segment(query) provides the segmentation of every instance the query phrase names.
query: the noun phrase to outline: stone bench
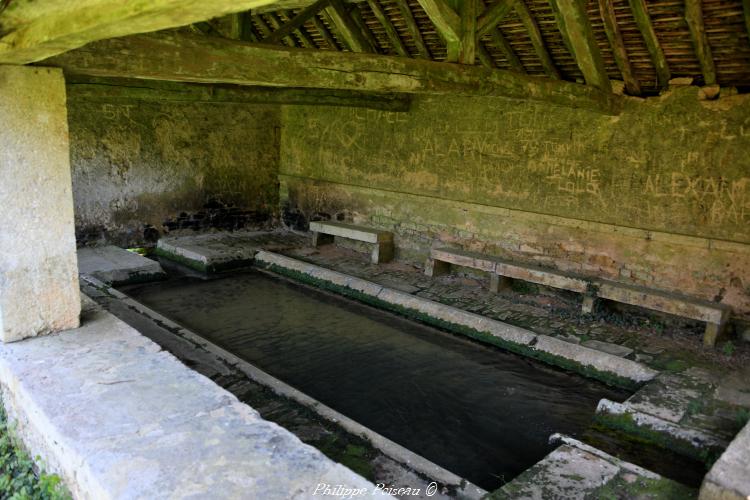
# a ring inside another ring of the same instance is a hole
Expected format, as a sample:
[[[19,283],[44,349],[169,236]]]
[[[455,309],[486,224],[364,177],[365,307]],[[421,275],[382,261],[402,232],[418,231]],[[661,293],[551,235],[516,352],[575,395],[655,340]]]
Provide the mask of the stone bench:
[[[725,327],[731,313],[731,308],[724,304],[709,302],[677,294],[603,280],[596,280],[594,284],[596,289],[595,297],[641,307],[691,319],[706,322],[706,327],[703,340],[705,345],[713,346]]]
[[[373,229],[361,226],[336,222],[320,221],[310,222],[310,229],[313,234],[312,242],[313,246],[317,247],[323,244],[333,243],[334,237],[341,237],[372,244],[375,244],[371,254],[372,263],[377,264],[390,261],[393,257],[393,236],[392,232]]]
[[[516,263],[492,256],[466,251],[442,248],[432,249],[425,271],[428,276],[435,276],[449,273],[451,264],[485,271],[490,273],[490,291],[496,292],[509,286],[511,279],[517,279],[552,287],[582,293],[586,293],[590,286],[588,281],[570,274],[535,266]]]
[[[703,340],[705,345],[713,346],[724,328],[731,313],[731,308],[723,304],[719,304],[667,292],[602,280],[590,280],[568,273],[536,266],[516,263],[492,256],[466,251],[443,248],[433,249],[424,272],[429,276],[436,276],[449,273],[451,264],[476,269],[490,273],[490,291],[495,292],[507,287],[511,279],[516,279],[583,294],[582,309],[583,313],[592,313],[596,298],[605,299],[706,322],[706,327]]]

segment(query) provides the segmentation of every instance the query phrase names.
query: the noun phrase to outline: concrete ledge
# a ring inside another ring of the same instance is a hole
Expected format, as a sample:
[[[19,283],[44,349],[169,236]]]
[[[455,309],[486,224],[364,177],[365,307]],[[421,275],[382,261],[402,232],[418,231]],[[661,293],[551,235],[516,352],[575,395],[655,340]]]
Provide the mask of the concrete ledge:
[[[746,424],[713,466],[705,478],[700,491],[699,500],[747,500],[750,496],[750,424]]]
[[[121,321],[88,302],[82,327],[62,333],[0,346],[0,381],[4,403],[21,436],[33,455],[40,455],[49,471],[59,473],[76,498],[174,498],[179,497],[288,499],[311,497],[318,483],[367,489],[372,494],[374,486],[345,467],[335,463],[282,428],[259,417],[258,413],[200,374],[193,371]]]
[[[554,434],[549,441],[553,443],[557,442],[561,444],[539,462],[490,496],[494,499],[600,498],[691,498],[693,492],[688,488],[648,470],[615,457],[570,437]]]
[[[165,278],[166,275],[158,262],[141,256],[137,254],[115,246],[107,246],[103,247],[84,247],[77,250],[79,274],[90,276],[112,285],[119,285],[153,280]]]
[[[389,309],[413,318],[493,344],[511,351],[547,362],[611,384],[633,389],[654,378],[659,373],[639,363],[600,351],[565,342],[450,306],[416,296],[285,256],[262,250],[255,255],[256,264],[303,281],[308,281],[314,284],[356,299]]]
[[[166,237],[159,239],[156,251],[157,255],[180,263],[203,272],[210,272],[249,265],[258,249],[258,244],[252,241],[253,233],[215,233],[190,236]]]
[[[726,441],[702,431],[674,423],[655,416],[640,412],[632,408],[626,403],[618,403],[602,398],[596,410],[597,418],[608,425],[636,435],[640,434],[658,445],[701,461],[707,460],[711,454],[717,454],[727,446]]]

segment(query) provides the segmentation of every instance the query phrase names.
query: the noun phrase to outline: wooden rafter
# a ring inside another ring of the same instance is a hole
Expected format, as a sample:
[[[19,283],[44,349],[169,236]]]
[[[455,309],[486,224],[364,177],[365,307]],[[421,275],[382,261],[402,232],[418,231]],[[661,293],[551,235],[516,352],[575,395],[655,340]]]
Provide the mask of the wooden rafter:
[[[536,53],[540,60],[545,73],[549,76],[556,79],[561,79],[561,75],[554,63],[548,51],[540,30],[532,14],[526,5],[523,0],[519,0],[514,3],[514,9],[525,27],[530,38]]]
[[[98,77],[115,77],[200,83],[218,83],[257,86],[292,87],[379,92],[466,95],[540,100],[561,105],[585,108],[611,114],[619,112],[620,100],[615,96],[592,87],[568,82],[530,77],[514,72],[480,67],[371,54],[293,49],[279,46],[249,44],[222,38],[173,33],[168,35],[140,35],[97,42],[44,61],[46,65],[61,67],[69,75],[82,75]]]
[[[395,52],[402,56],[408,57],[409,54],[397,31],[377,0],[366,0],[369,6],[378,21],[383,27],[390,44],[393,48]]]
[[[306,48],[311,48],[316,49],[317,47],[315,43],[310,36],[305,28],[303,24],[294,30],[293,33],[302,44]],[[281,13],[287,18],[287,22],[290,22],[295,16],[293,12],[288,10],[285,10]]]
[[[447,52],[446,61],[451,62],[458,62],[460,56],[462,40],[462,20],[460,15],[456,13],[446,0],[417,0],[428,16],[435,27],[438,33],[446,45]]]
[[[259,31],[261,35],[261,41],[267,39],[271,34],[273,30],[265,21],[262,15],[253,15],[252,19],[257,26]]]
[[[342,0],[329,0],[330,5],[325,10],[331,19],[333,28],[339,33],[340,37],[347,45],[352,52],[374,52],[374,48],[364,36],[355,22],[350,15]]]
[[[579,68],[584,76],[586,83],[607,92],[611,92],[611,86],[602,57],[591,26],[584,4],[578,0],[550,0],[558,25],[566,40]]]
[[[304,25],[308,20],[319,12],[319,11],[328,6],[329,0],[317,0],[315,3],[305,8],[296,15],[288,22],[283,25],[278,30],[271,34],[269,38],[264,41],[267,43],[278,43],[285,37],[293,33]]]
[[[664,89],[668,87],[670,77],[670,72],[667,61],[658,39],[654,30],[648,10],[644,0],[629,0],[629,4],[631,8],[634,18],[646,45],[656,70],[658,84],[660,88]]]
[[[515,71],[525,74],[526,70],[521,61],[518,57],[508,41],[502,34],[497,28],[491,32],[492,43],[499,48],[503,53],[511,68]]]
[[[489,31],[492,42],[496,47],[500,49],[513,70],[523,73],[527,73],[521,62],[510,45],[497,26],[502,20],[497,11],[490,16],[496,19],[495,24]],[[480,22],[488,23],[492,21],[488,21],[489,17],[485,18],[486,20],[482,22],[482,18],[488,13],[484,0],[479,0],[479,7],[485,9],[482,15],[479,17],[477,22],[478,26],[478,39],[483,35],[479,33],[479,26]],[[512,2],[516,0],[510,0],[510,6],[512,9]]]
[[[603,22],[605,33],[612,48],[615,60],[622,76],[626,91],[631,95],[637,96],[641,95],[641,88],[637,79],[635,78],[626,47],[616,19],[613,0],[598,0],[600,13]]]
[[[499,23],[505,18],[512,8],[516,0],[499,0],[499,1],[483,12],[479,17],[477,21],[477,36],[481,38],[485,34],[496,28]]]
[[[701,0],[685,0],[685,17],[690,31],[693,44],[702,72],[705,85],[713,85],[717,83],[716,71],[711,49],[706,36],[706,32],[703,19],[703,14]]]
[[[357,26],[364,37],[368,41],[369,45],[373,48],[372,52],[378,53],[379,43],[377,39],[369,28],[363,17],[361,9],[357,5],[353,5],[349,10],[351,18]]]
[[[748,37],[750,40],[750,0],[743,0],[743,7],[745,23]]]
[[[325,24],[318,16],[326,16],[325,11],[321,11],[318,15],[312,17],[312,21],[316,29],[321,36],[329,47],[334,50],[338,50],[338,45],[335,40],[333,36]]]
[[[285,23],[283,19],[282,20],[278,11],[270,12],[265,14],[266,17],[270,22],[273,28],[273,33],[268,37],[270,38],[276,32],[280,30]],[[282,37],[282,40],[288,45],[292,47],[299,47],[303,45],[291,34],[286,34],[288,35]]]
[[[415,20],[412,12],[406,0],[394,0],[394,1],[403,17],[408,30],[416,46],[419,58],[431,59],[431,55],[422,37],[421,32]]]
[[[484,44],[478,40],[476,49],[477,53],[477,57],[482,65],[486,67],[491,69],[496,67],[495,62],[487,50]]]

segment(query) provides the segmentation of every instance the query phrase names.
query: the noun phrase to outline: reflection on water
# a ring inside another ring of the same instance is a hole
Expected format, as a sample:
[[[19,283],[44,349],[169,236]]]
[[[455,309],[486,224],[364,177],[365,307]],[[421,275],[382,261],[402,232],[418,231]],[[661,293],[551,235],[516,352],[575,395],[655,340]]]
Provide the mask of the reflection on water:
[[[627,395],[587,379],[566,373],[355,303],[252,271],[205,281],[185,277],[164,282],[128,287],[124,291],[150,307],[360,423],[486,489],[495,489],[536,462],[552,449],[546,441],[554,431],[579,436],[589,424],[600,397],[621,401]]]

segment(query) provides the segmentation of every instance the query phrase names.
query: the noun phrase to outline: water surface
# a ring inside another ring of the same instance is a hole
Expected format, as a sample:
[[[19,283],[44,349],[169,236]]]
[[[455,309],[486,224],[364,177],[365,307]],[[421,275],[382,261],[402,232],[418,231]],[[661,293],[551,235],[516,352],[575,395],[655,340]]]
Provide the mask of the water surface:
[[[621,401],[628,395],[592,381],[383,312],[376,309],[255,271],[251,271],[205,280],[189,276],[122,289],[149,307],[349,417],[438,464],[488,490],[495,489],[541,459],[553,448],[546,441],[555,431],[579,437],[589,425],[600,397]]]

